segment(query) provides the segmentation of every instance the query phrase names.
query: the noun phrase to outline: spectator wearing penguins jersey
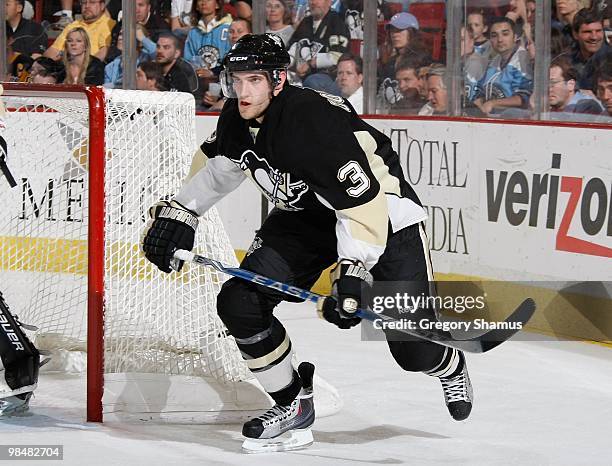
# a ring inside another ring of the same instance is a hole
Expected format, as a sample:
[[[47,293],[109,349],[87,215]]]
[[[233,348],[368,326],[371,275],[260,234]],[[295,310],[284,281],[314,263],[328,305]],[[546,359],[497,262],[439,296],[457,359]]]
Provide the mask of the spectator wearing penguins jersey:
[[[379,86],[387,79],[393,80],[395,76],[397,62],[405,57],[410,57],[425,65],[432,63],[432,59],[422,42],[419,30],[419,22],[415,16],[406,12],[402,12],[394,15],[385,26],[387,33],[386,41],[382,45],[379,52],[381,59],[378,75],[379,81]]]
[[[332,0],[309,0],[310,15],[304,18],[294,33],[288,46],[291,59],[290,69],[295,72],[303,86],[340,96],[341,92],[335,81],[336,67],[340,56],[348,50],[349,32],[345,22],[339,14],[331,10]]]
[[[191,21],[194,26],[189,32],[184,47],[184,58],[194,66],[199,77],[204,78],[212,78],[214,74],[212,70],[220,65],[223,58],[230,48],[228,30],[232,19],[230,15],[223,15],[222,8],[224,3],[220,0],[194,0],[191,12]]]

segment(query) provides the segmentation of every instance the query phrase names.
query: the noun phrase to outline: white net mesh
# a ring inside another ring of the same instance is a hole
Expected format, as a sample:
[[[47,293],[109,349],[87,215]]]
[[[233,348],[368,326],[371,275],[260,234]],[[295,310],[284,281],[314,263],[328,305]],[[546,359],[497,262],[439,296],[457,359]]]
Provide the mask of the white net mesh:
[[[225,277],[207,268],[185,266],[182,272],[168,275],[159,272],[139,254],[139,239],[145,223],[146,209],[161,198],[168,198],[176,192],[189,167],[195,144],[193,98],[177,93],[150,93],[114,90],[106,92],[106,122],[105,343],[105,373],[139,372],[213,377],[223,384],[248,378],[248,371],[231,337],[227,337],[215,311],[216,295]],[[7,129],[4,135],[8,145],[9,165],[19,183],[17,188],[0,188],[0,200],[4,213],[0,226],[0,281],[4,293],[21,320],[39,327],[35,342],[40,348],[55,351],[85,351],[87,336],[87,299],[88,147],[88,105],[85,99],[61,97],[18,97],[5,95]],[[195,244],[199,253],[232,265],[236,260],[217,213],[213,210],[201,221]]]

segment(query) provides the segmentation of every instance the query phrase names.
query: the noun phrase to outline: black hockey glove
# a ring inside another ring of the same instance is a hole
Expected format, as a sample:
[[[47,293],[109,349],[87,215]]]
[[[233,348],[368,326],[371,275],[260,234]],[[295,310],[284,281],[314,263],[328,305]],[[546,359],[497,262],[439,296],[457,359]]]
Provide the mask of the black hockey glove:
[[[143,234],[142,247],[147,259],[154,264],[162,271],[168,273],[172,270],[170,264],[175,250],[182,249],[190,251],[193,247],[195,234],[198,224],[198,218],[195,214],[175,201],[162,201],[150,207],[149,212],[151,219]],[[181,269],[184,261],[179,261],[177,270]]]
[[[353,327],[361,322],[361,318],[354,316],[357,309],[361,307],[361,295],[362,285],[372,286],[372,276],[363,266],[360,262],[343,259],[338,264],[331,272],[332,290],[332,295],[327,297],[318,304],[318,312],[321,317],[342,329],[347,329]]]

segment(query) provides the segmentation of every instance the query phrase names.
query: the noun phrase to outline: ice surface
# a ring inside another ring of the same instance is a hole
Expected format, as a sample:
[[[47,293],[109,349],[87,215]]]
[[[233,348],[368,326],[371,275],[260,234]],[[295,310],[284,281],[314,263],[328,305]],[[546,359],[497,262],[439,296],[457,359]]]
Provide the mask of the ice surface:
[[[112,422],[99,425],[85,422],[84,384],[82,379],[43,375],[31,404],[30,417],[0,420],[1,444],[64,444],[64,465],[267,465],[480,465],[611,465],[612,399],[612,349],[583,343],[546,341],[511,341],[487,354],[468,356],[469,369],[475,392],[475,405],[468,422],[455,422],[448,415],[438,381],[421,374],[405,374],[393,361],[384,342],[362,342],[358,328],[342,331],[318,319],[311,304],[283,304],[277,315],[285,323],[300,358],[312,361],[321,375],[338,389],[344,398],[344,408],[338,415],[316,420],[313,430],[315,441],[313,446],[303,451],[256,455],[241,454],[240,425],[176,425],[144,423],[123,424]]]

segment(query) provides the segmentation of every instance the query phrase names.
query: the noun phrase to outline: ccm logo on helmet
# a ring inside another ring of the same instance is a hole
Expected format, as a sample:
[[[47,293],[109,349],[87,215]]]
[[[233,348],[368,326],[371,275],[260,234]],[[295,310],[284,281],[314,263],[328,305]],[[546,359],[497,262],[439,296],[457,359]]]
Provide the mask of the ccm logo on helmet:
[[[236,57],[230,57],[229,61],[243,61],[248,59],[248,57],[242,56],[238,56]]]

